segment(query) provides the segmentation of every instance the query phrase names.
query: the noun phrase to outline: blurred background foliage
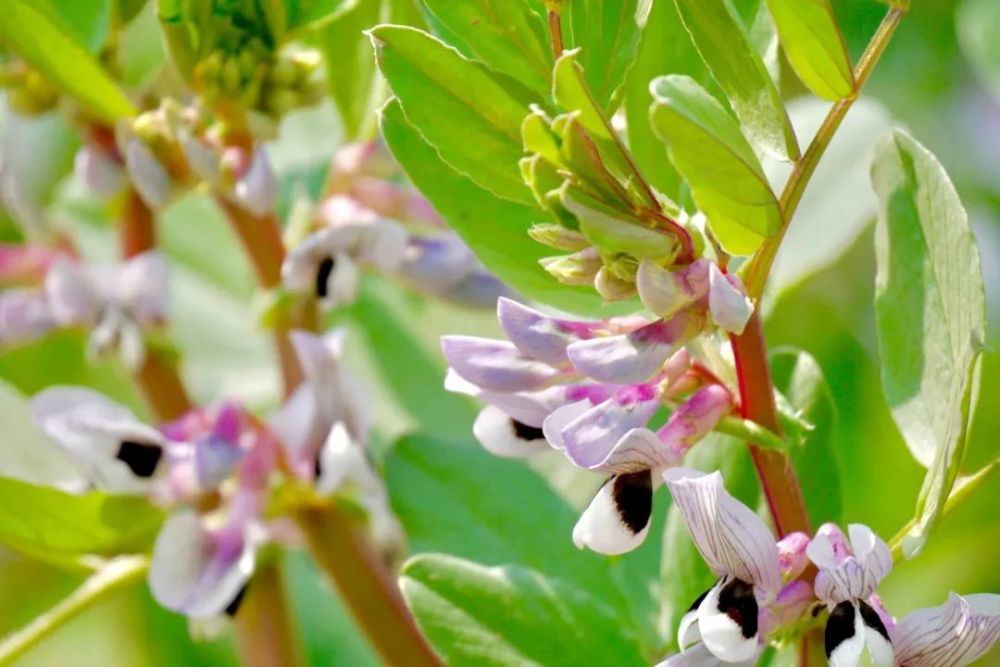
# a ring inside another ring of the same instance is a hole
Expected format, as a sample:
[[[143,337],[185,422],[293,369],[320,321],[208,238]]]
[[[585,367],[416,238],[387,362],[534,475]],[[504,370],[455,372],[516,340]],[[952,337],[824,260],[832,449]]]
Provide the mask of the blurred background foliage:
[[[982,251],[991,319],[979,405],[965,468],[972,471],[997,455],[1000,438],[1000,177],[1000,4],[995,0],[916,0],[871,81],[819,168],[784,247],[766,308],[769,344],[802,348],[815,356],[831,387],[837,416],[832,436],[833,464],[809,467],[814,492],[840,499],[822,504],[830,520],[867,523],[887,539],[910,518],[923,473],[909,455],[885,405],[879,382],[873,308],[874,259],[871,226],[875,201],[869,185],[870,150],[891,124],[906,126],[943,162],[970,212]],[[655,614],[650,587],[659,570],[660,539],[649,539],[638,552],[616,560],[574,550],[569,538],[575,515],[598,482],[544,457],[529,464],[493,459],[471,440],[470,425],[476,409],[465,398],[443,392],[444,365],[436,341],[441,333],[498,334],[492,312],[473,313],[426,300],[370,275],[357,303],[330,318],[350,330],[350,361],[365,378],[378,423],[376,456],[384,464],[395,505],[414,551],[443,551],[488,564],[518,563],[571,580],[591,580],[634,596],[636,613]],[[171,264],[172,330],[182,351],[184,376],[202,402],[235,395],[259,409],[278,401],[272,352],[254,317],[252,271],[224,222],[206,197],[193,193],[167,210],[159,227]],[[414,0],[362,0],[358,8],[309,37],[327,55],[331,96],[321,107],[288,115],[271,150],[287,210],[295,187],[317,194],[331,154],[346,136],[373,126],[365,102],[352,92],[370,80],[369,95],[380,96],[369,44],[357,32],[380,21],[422,22]],[[80,617],[18,663],[25,665],[235,665],[231,641],[190,642],[184,620],[157,607],[142,586]],[[900,564],[881,588],[887,607],[897,614],[942,601],[946,592],[1000,591],[1000,488],[994,484],[947,519],[918,559]],[[110,258],[115,250],[109,213],[69,174],[78,139],[54,113],[25,120],[10,113],[4,103],[0,126],[3,155],[28,154],[29,184],[48,201],[50,217],[76,233],[88,256]],[[144,410],[127,374],[113,364],[86,365],[79,335],[59,334],[34,344],[0,352],[0,424],[21,434],[24,416],[20,397],[57,383],[87,384]],[[377,665],[377,661],[306,557],[295,553],[285,561],[310,665]],[[0,549],[0,634],[23,625],[72,589],[79,577]],[[148,80],[164,61],[151,2],[122,33],[122,80],[134,85]],[[837,16],[855,60],[886,11],[877,0],[833,0]],[[108,3],[89,0],[57,4],[89,44],[102,43]],[[794,101],[804,90],[783,62],[781,81],[801,138],[809,137],[825,111],[823,103]],[[0,241],[17,240],[17,226],[0,215]],[[996,651],[981,664],[1000,664]]]

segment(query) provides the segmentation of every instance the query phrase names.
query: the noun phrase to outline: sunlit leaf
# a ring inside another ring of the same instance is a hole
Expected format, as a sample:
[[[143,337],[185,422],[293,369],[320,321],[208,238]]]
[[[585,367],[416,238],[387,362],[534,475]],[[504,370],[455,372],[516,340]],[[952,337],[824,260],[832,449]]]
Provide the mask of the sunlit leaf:
[[[393,100],[382,109],[381,128],[389,148],[412,180],[450,225],[476,253],[479,258],[494,274],[525,296],[564,310],[592,314],[601,310],[601,302],[595,291],[587,287],[568,287],[560,284],[540,267],[538,260],[553,253],[550,249],[532,241],[526,232],[532,224],[547,219],[547,214],[534,205],[528,206],[499,198],[449,167],[407,121],[398,102]]]
[[[590,595],[567,582],[551,578],[522,566],[488,567],[444,555],[426,555],[413,558],[402,568],[401,583],[403,593],[421,628],[448,665],[560,665],[585,667],[594,664],[595,656],[614,656],[614,665],[645,665],[649,662],[640,652],[634,627],[623,621],[604,600]]]
[[[779,158],[794,160],[799,157],[799,150],[793,129],[776,87],[735,12],[725,0],[675,0],[680,15],[703,59],[714,77],[725,92],[748,137],[757,147]]]
[[[774,19],[782,45],[790,63],[802,81],[818,96],[833,100],[840,99],[851,95],[854,89],[854,76],[844,40],[836,23],[830,0],[768,0],[767,4]]]
[[[651,0],[574,0],[565,4],[563,26],[567,46],[581,48],[580,62],[584,69],[591,89],[599,105],[607,112],[616,106],[617,93],[625,81],[629,70],[634,63],[642,32],[650,13]]]
[[[293,33],[303,30],[320,28],[355,8],[359,4],[359,0],[281,0],[284,6],[285,30],[289,33]]]
[[[735,254],[749,254],[768,236],[780,227],[781,217],[780,210],[758,160],[740,130],[734,118],[727,113],[720,103],[688,76],[673,75],[656,79],[651,85],[654,101],[651,110],[651,121],[655,134],[667,145],[671,161],[690,186],[695,202],[707,217],[713,232],[727,250]]]
[[[52,8],[40,1],[18,0],[0,0],[0,38],[48,79],[89,110],[108,121],[135,114],[135,108],[115,82],[89,53],[86,45],[80,42],[76,34]]]
[[[449,165],[496,195],[525,204],[532,204],[534,200],[521,177],[518,161],[522,157],[520,127],[534,97],[515,82],[492,74],[482,65],[465,58],[452,48],[420,30],[399,26],[379,26],[371,31],[380,71],[386,77],[408,120]]]
[[[918,551],[938,518],[961,464],[970,419],[969,406],[975,403],[980,355],[985,338],[985,297],[978,249],[970,228],[967,215],[947,174],[932,154],[905,133],[897,130],[878,147],[871,177],[881,202],[876,237],[877,276],[875,301],[884,392],[896,422],[915,458],[929,469],[917,506],[917,524],[905,549],[910,556]]]
[[[95,492],[79,495],[71,495],[54,489],[0,477],[0,543],[30,554],[53,559],[85,554],[108,555],[139,551],[149,548],[162,520],[162,513],[142,497],[118,496]]]
[[[466,48],[479,60],[493,70],[510,76],[541,94],[548,93],[553,58],[545,25],[526,0],[465,0],[459,3],[452,0],[423,0],[423,3],[440,25],[459,36]]]

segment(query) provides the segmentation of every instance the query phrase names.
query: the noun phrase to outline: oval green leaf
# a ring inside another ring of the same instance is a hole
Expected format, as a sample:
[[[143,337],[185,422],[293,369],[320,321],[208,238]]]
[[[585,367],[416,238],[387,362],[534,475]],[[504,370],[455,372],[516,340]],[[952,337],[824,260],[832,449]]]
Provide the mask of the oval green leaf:
[[[829,0],[766,0],[773,18],[782,44],[790,64],[804,84],[818,96],[826,99],[835,100],[850,96],[854,91],[854,76],[844,39],[837,25]]]
[[[748,137],[760,149],[779,159],[798,160],[800,153],[795,134],[779,93],[766,68],[761,57],[753,46],[739,18],[725,0],[675,0],[678,11],[702,58],[728,98]]]
[[[534,97],[516,82],[493,75],[481,64],[465,58],[455,50],[425,32],[409,27],[386,25],[374,28],[371,32],[379,68],[388,81],[407,119],[436,150],[447,164],[499,197],[530,205],[535,201],[522,179],[518,163],[522,155],[520,127]]]
[[[781,219],[780,208],[757,159],[735,120],[726,111],[719,102],[688,76],[672,75],[654,80],[650,87],[654,100],[650,113],[650,120],[655,134],[667,145],[671,161],[690,186],[694,200],[707,218],[712,231],[726,250],[733,254],[751,254],[765,238],[780,229]]]
[[[136,110],[125,94],[89,52],[87,48],[54,10],[42,2],[22,0],[0,0],[0,40],[7,44],[39,72],[90,111],[109,122],[136,114]]]

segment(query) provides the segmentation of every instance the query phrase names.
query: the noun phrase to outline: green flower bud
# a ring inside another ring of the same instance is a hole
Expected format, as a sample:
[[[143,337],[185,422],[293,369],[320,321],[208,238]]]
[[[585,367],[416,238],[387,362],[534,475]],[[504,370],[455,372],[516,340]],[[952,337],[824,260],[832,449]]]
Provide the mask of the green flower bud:
[[[560,225],[541,223],[532,226],[528,231],[528,235],[535,241],[547,246],[562,250],[575,252],[590,247],[590,243],[584,235],[579,232],[569,229]]]
[[[230,56],[226,60],[222,70],[222,76],[221,78],[223,91],[230,94],[239,92],[241,88],[242,77],[240,69],[240,64],[238,56]]]
[[[592,284],[597,274],[602,268],[601,258],[592,247],[571,255],[544,258],[539,260],[541,266],[561,283],[568,285],[588,285]]]
[[[594,280],[594,286],[600,295],[607,301],[617,301],[632,297],[637,292],[634,283],[628,282],[616,277],[608,267],[602,267],[598,272]]]

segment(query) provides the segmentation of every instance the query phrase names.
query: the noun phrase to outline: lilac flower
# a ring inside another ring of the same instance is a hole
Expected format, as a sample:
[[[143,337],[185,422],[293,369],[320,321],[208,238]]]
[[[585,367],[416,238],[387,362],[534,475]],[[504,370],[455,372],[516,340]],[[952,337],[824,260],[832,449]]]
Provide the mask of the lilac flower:
[[[892,557],[889,548],[870,528],[860,524],[848,525],[849,541],[835,525],[825,523],[817,532],[807,548],[808,557],[819,569],[814,584],[815,594],[831,611],[826,627],[826,652],[832,667],[852,667],[862,664],[890,667],[894,664],[893,648],[885,622],[876,610],[882,606],[875,596],[876,587],[892,569]]]
[[[77,152],[74,162],[74,173],[97,196],[106,199],[110,199],[119,193],[126,185],[125,174],[120,161],[109,155],[107,151],[97,146],[85,145]]]
[[[469,248],[455,235],[447,232],[423,236],[411,235],[396,272],[403,282],[420,292],[438,297],[458,304],[473,307],[486,307],[495,304],[498,298],[509,295],[510,291],[484,268]]]
[[[898,622],[890,632],[896,655],[896,664],[902,667],[963,667],[972,663],[987,652],[1000,638],[1000,595],[982,594],[963,596],[951,593],[943,606],[913,611]]]
[[[660,484],[660,472],[679,463],[688,449],[705,436],[734,406],[729,390],[715,383],[699,388],[675,410],[665,425],[655,432],[646,427],[668,393],[678,389],[677,382],[690,366],[690,356],[679,349],[688,334],[663,335],[662,319],[650,324],[640,321],[582,322],[551,317],[507,299],[498,300],[499,321],[511,342],[460,336],[442,337],[442,349],[450,365],[446,388],[475,396],[487,405],[474,422],[474,434],[489,451],[502,456],[525,456],[550,446],[563,452],[574,465],[609,476],[577,523],[573,535],[575,544],[609,554],[623,553],[640,545],[648,532],[653,492]],[[671,322],[681,323],[686,314]]]
[[[713,322],[726,331],[738,334],[742,332],[753,311],[753,304],[746,295],[744,287],[738,277],[730,274],[723,274],[715,263],[703,258],[680,270],[670,271],[648,260],[642,260],[636,275],[636,287],[643,303],[652,313],[668,320],[686,308],[697,306],[708,311]]]
[[[53,320],[60,326],[83,326],[91,329],[88,347],[89,354],[99,356],[115,348],[128,368],[138,368],[145,358],[144,329],[160,324],[164,320],[166,307],[166,263],[160,252],[150,251],[136,256],[116,266],[89,266],[62,257],[54,262],[45,279],[45,293]]]
[[[800,613],[811,597],[808,586],[794,580],[806,566],[805,549],[808,538],[800,534],[793,534],[776,543],[772,532],[755,513],[728,493],[718,472],[707,474],[684,468],[675,468],[665,472],[663,476],[696,546],[710,568],[721,579],[697,599],[680,623],[677,637],[681,652],[661,663],[662,667],[694,665],[754,664],[764,646],[764,637],[785,619],[793,618]]]

